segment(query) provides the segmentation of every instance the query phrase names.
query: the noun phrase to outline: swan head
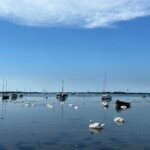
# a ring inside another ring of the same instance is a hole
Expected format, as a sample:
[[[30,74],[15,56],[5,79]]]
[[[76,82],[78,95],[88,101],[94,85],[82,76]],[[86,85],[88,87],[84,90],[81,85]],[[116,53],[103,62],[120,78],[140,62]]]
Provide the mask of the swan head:
[[[106,124],[101,124],[102,129],[105,125]]]
[[[93,121],[91,120],[88,122],[93,123]]]

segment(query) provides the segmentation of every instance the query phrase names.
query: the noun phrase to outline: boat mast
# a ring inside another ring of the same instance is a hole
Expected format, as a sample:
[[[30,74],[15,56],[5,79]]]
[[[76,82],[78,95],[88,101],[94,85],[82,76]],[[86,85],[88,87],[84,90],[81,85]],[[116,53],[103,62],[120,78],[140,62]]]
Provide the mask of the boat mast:
[[[7,92],[7,79],[6,81],[6,94]]]
[[[2,88],[2,94],[4,94],[4,79],[3,77]]]
[[[62,79],[62,93],[64,93],[64,81]]]
[[[107,78],[107,71],[105,71],[104,84],[103,91],[105,94],[106,90]]]

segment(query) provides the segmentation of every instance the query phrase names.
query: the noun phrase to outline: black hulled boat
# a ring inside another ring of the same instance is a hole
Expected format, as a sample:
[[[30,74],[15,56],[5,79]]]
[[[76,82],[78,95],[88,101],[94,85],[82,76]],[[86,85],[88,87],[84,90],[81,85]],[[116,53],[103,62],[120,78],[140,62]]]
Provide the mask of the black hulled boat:
[[[18,97],[19,96],[15,93],[14,92],[11,96],[11,100],[16,100]]]
[[[64,81],[62,81],[62,92],[58,93],[56,96],[56,98],[60,100],[61,101],[65,101],[68,96],[68,94],[66,93],[64,93]]]
[[[117,112],[118,112],[122,110],[123,110],[122,107],[126,107],[126,109],[130,108],[131,106],[131,102],[127,102],[119,100],[116,100],[115,104],[116,104],[115,108]]]

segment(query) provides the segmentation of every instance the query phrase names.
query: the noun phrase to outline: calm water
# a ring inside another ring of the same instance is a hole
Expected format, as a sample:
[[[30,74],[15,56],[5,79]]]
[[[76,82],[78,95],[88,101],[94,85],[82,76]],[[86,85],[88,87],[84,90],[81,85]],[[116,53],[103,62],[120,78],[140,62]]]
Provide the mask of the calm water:
[[[108,109],[104,109],[101,103],[101,98],[97,96],[75,97],[68,97],[65,103],[62,103],[55,98],[55,97],[50,96],[47,101],[44,97],[25,97],[16,101],[0,102],[0,150],[60,150],[110,150],[115,149],[113,150],[125,149],[146,150],[150,149],[150,104],[150,98],[134,97],[113,97],[113,100],[110,104]],[[114,102],[117,98],[121,98],[123,100],[130,100],[132,101],[130,109],[119,112],[115,111]],[[91,119],[97,121],[101,123],[105,123],[106,125],[102,131],[90,131],[88,128],[89,120]],[[124,125],[119,125],[115,124],[113,120],[115,116],[119,116],[124,117],[125,121]],[[78,109],[76,110],[68,105],[70,103],[78,106]],[[47,108],[47,103],[53,104],[53,108]],[[30,103],[34,106],[27,105],[24,103]]]

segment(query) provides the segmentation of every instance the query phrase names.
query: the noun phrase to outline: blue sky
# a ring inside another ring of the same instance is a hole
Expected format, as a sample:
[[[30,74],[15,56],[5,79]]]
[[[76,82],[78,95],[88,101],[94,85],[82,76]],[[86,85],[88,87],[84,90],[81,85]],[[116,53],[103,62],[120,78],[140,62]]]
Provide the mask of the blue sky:
[[[65,83],[65,91],[102,91],[105,71],[107,68],[107,89],[111,91],[125,91],[128,89],[134,92],[150,92],[150,72],[149,68],[150,60],[149,61],[150,53],[150,28],[150,17],[144,15],[143,17],[130,19],[125,21],[119,20],[112,24],[102,26],[98,24],[96,27],[86,27],[87,23],[82,27],[75,24],[69,26],[65,24],[49,26],[38,25],[36,26],[17,23],[20,21],[12,21],[12,19],[5,19],[5,17],[1,17],[0,22],[0,66],[1,70],[0,77],[0,84],[2,84],[2,79],[3,77],[8,80],[8,89],[13,90],[17,89],[22,90],[42,91],[44,87],[49,92],[58,91],[61,89],[61,80],[64,79]]]

